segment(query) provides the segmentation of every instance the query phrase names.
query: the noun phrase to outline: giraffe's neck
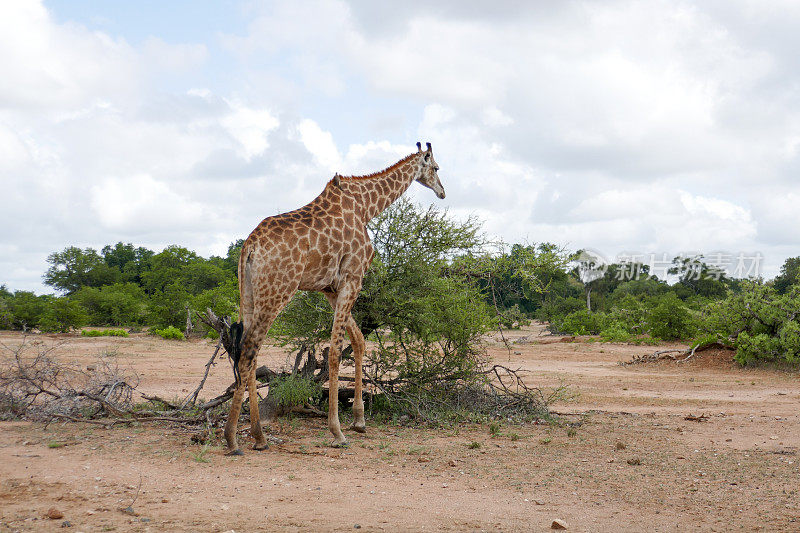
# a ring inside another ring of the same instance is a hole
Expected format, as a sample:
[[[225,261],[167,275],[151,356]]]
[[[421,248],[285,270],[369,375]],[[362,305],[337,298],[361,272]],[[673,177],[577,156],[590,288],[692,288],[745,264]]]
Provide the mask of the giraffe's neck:
[[[364,223],[369,221],[382,212],[402,195],[410,186],[416,177],[419,163],[417,157],[412,156],[388,169],[373,176],[341,179],[342,189],[353,197],[356,209]]]

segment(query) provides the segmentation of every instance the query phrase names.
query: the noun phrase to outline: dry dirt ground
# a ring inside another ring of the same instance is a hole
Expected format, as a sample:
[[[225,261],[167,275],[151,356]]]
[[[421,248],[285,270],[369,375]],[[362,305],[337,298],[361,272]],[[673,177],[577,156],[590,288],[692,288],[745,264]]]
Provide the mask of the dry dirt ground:
[[[220,445],[205,448],[191,442],[187,430],[150,424],[109,429],[78,423],[0,423],[0,531],[353,531],[549,531],[554,518],[565,521],[569,531],[800,531],[800,377],[797,372],[735,368],[729,352],[704,352],[691,362],[621,366],[617,363],[653,351],[656,347],[582,342],[553,342],[559,338],[543,336],[539,326],[505,334],[512,342],[510,349],[489,338],[490,355],[507,366],[528,369],[527,381],[547,389],[567,384],[573,396],[552,406],[561,416],[562,424],[501,425],[494,436],[486,426],[464,426],[438,430],[369,424],[367,435],[349,433],[349,449],[331,449],[324,419],[284,419],[270,432],[284,441],[263,452],[248,450],[244,457],[224,457]],[[213,346],[206,341],[174,342],[138,335],[127,338],[38,337],[47,344],[62,342],[57,354],[84,362],[111,352],[137,369],[141,391],[169,397],[184,396],[197,385]],[[204,392],[207,398],[219,393],[231,380],[227,363],[215,367]],[[281,363],[284,358],[278,349],[264,349],[260,362]],[[0,341],[12,346],[21,339],[17,333],[0,332]],[[63,512],[63,518],[45,518],[51,507]],[[684,419],[689,414],[709,417],[701,423]],[[137,515],[121,511],[129,506]]]

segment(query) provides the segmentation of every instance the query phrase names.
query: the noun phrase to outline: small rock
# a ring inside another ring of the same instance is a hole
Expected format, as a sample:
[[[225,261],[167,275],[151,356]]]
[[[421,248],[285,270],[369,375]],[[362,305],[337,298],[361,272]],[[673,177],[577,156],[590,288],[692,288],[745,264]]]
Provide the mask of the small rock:
[[[556,530],[565,530],[567,529],[567,525],[565,521],[560,519],[556,519],[552,521],[551,525],[551,529]]]
[[[354,529],[361,529],[361,525],[359,524],[355,524],[354,527]]]
[[[121,512],[134,516],[136,516],[139,514],[131,507],[133,506],[128,506],[128,507],[120,509]]]
[[[451,459],[448,463],[448,465],[452,467],[456,467],[457,465],[457,461],[455,459]]]
[[[48,510],[46,514],[47,518],[52,519],[54,520],[63,518],[64,516],[63,512],[54,507]]]
[[[72,523],[70,521],[66,520],[62,522],[61,526],[62,528],[66,528],[73,527]]]
[[[615,448],[618,450],[622,450],[626,449],[626,444],[620,441],[617,441],[615,445]]]
[[[429,458],[425,456],[421,456],[418,458],[418,462],[421,463],[425,463],[430,462],[430,458]]]
[[[169,501],[170,500],[166,498],[162,498],[161,502],[164,503],[168,503]]]
[[[637,457],[635,457],[627,460],[627,464],[634,466],[641,465],[641,459]]]
[[[537,499],[534,500],[535,505],[541,505],[539,506],[545,505],[545,502],[541,500]]]

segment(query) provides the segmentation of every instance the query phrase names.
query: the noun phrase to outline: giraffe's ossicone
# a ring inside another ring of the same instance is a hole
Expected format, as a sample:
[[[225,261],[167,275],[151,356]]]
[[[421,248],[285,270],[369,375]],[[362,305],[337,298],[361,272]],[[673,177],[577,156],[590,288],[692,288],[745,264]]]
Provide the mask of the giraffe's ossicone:
[[[254,449],[265,449],[267,445],[260,423],[256,391],[255,369],[258,351],[274,319],[298,290],[321,291],[335,310],[329,354],[329,399],[328,426],[334,437],[334,446],[344,446],[348,442],[341,430],[338,414],[338,382],[339,362],[345,331],[350,338],[355,362],[355,391],[352,428],[360,433],[365,431],[364,408],[362,397],[362,369],[365,341],[351,314],[352,307],[360,291],[364,275],[372,260],[374,252],[366,228],[368,222],[394,202],[416,181],[433,190],[440,199],[446,195],[437,174],[438,168],[429,142],[425,150],[417,143],[418,150],[382,171],[364,176],[336,176],[328,182],[321,194],[307,205],[296,210],[264,219],[245,240],[240,254],[239,269],[241,331],[233,332],[240,340],[235,351],[236,386],[224,432],[229,454],[241,454],[236,437],[236,428],[245,390],[249,389],[251,432],[255,440]]]

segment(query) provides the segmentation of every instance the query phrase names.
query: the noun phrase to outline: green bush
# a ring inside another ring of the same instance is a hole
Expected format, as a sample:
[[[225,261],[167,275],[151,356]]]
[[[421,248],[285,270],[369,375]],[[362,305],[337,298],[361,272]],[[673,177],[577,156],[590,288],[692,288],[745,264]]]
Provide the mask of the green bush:
[[[189,304],[192,297],[190,293],[181,285],[177,281],[169,284],[162,290],[156,290],[150,298],[149,313],[147,321],[150,326],[163,328],[183,326],[186,322],[186,318],[187,314],[186,309]]]
[[[609,318],[606,313],[598,312],[590,312],[586,309],[582,309],[568,314],[553,324],[558,332],[565,334],[576,335],[589,335],[598,334],[609,325]]]
[[[515,303],[514,305],[502,311],[498,316],[498,321],[503,328],[510,329],[519,329],[523,326],[526,326],[530,324],[531,320],[523,313],[518,304]]]
[[[172,340],[184,340],[184,334],[178,329],[173,326],[169,326],[162,329],[154,329],[153,333],[165,339]]]
[[[270,396],[274,397],[278,406],[288,408],[296,406],[300,406],[321,396],[322,392],[322,388],[320,384],[308,379],[295,374],[287,376],[275,378],[270,383]]]
[[[114,326],[129,325],[144,325],[147,315],[147,298],[143,290],[133,283],[117,283],[99,288],[91,287],[83,287],[72,295],[70,298],[80,303],[89,313],[89,320],[92,325],[110,325]]]
[[[536,319],[553,324],[561,321],[563,317],[573,312],[586,309],[586,303],[585,298],[581,298],[570,296],[564,298],[560,297],[548,296],[542,306],[535,313]]]
[[[100,337],[107,336],[128,337],[129,335],[127,331],[119,329],[110,329],[106,330],[82,330],[80,335],[87,337]]]
[[[677,296],[673,293],[668,293],[652,301],[655,305],[647,314],[645,321],[650,336],[664,340],[674,340],[692,337],[696,329],[689,311]]]
[[[15,291],[12,297],[6,298],[7,308],[11,316],[11,324],[14,329],[21,329],[37,327],[42,316],[47,308],[48,300],[53,297],[43,296],[36,296],[33,292],[27,291]]]
[[[643,333],[646,328],[645,324],[646,308],[640,300],[630,295],[626,295],[618,301],[614,303],[610,313],[610,318],[612,323],[617,324],[631,334],[636,334]]]
[[[729,291],[726,299],[712,303],[703,311],[701,327],[705,334],[717,338],[726,343],[733,344],[736,350],[735,360],[741,365],[751,365],[763,362],[782,362],[792,364],[800,364],[800,286],[791,286],[785,294],[779,294],[774,288],[759,282],[743,281],[739,292]]]
[[[628,342],[632,340],[633,336],[621,323],[612,323],[599,333],[603,342]]]
[[[86,324],[88,320],[88,316],[85,310],[76,302],[72,301],[65,297],[50,299],[49,304],[44,312],[39,319],[37,325],[42,331],[53,332],[66,332],[73,328],[78,328]]]

